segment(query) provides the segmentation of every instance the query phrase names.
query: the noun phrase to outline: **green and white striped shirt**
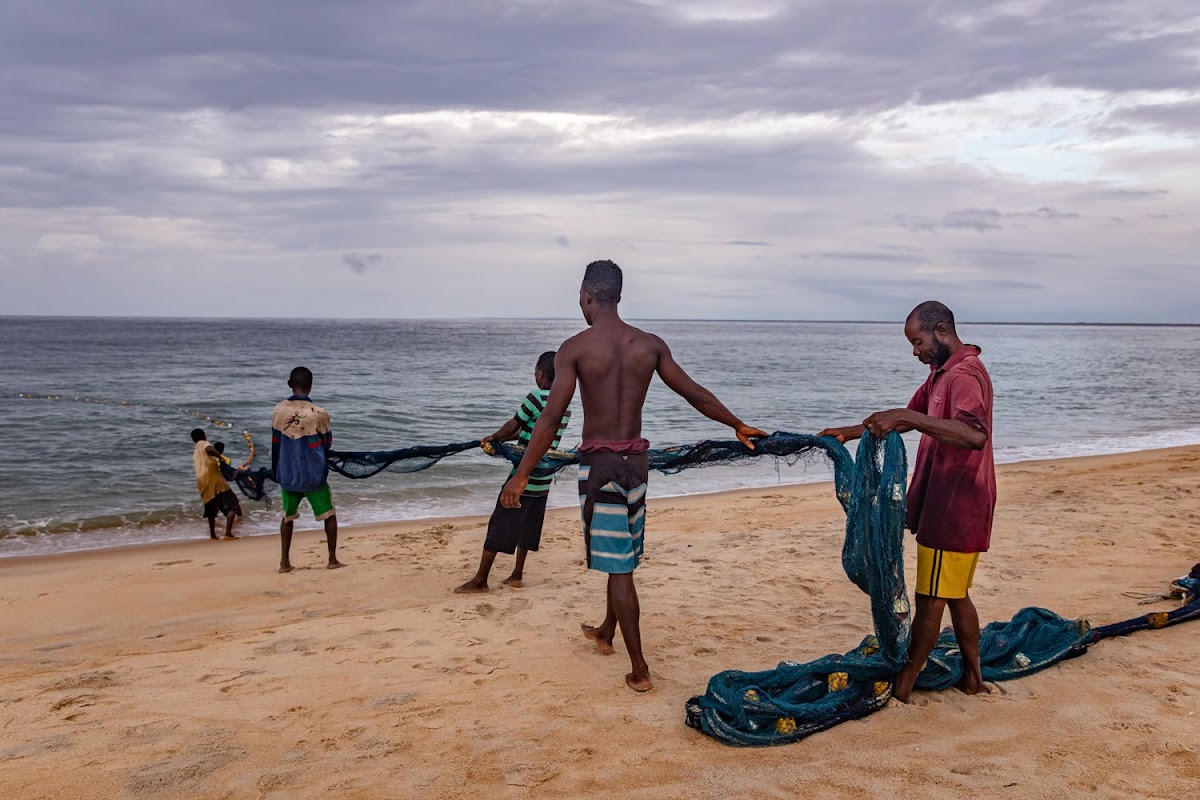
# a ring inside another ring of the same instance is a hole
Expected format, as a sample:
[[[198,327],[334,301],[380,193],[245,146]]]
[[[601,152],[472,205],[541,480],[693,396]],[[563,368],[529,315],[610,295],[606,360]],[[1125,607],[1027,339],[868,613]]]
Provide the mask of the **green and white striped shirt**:
[[[528,394],[514,416],[521,425],[518,435],[518,443],[525,448],[529,445],[534,427],[544,408],[549,397],[550,391],[537,388]],[[528,494],[543,494],[549,491],[552,480],[552,476],[540,477],[531,476],[523,493]],[[571,413],[569,407],[564,413],[550,448],[558,448],[570,419]],[[510,478],[515,472],[515,467],[510,474]]]

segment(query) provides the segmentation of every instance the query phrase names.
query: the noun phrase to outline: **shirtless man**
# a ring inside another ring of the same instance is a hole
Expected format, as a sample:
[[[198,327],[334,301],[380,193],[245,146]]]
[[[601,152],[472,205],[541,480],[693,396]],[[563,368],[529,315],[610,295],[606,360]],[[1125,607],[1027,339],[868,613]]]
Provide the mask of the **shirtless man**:
[[[598,626],[581,625],[584,635],[595,642],[601,653],[609,655],[618,623],[631,660],[632,672],[626,675],[627,686],[642,693],[653,688],[641,647],[639,623],[640,609],[632,575],[642,556],[649,443],[641,437],[642,409],[654,373],[702,414],[734,429],[738,440],[752,449],[751,437],[767,436],[762,430],[744,424],[711,393],[690,378],[673,359],[669,348],[660,338],[626,324],[617,313],[622,289],[622,270],[612,261],[596,261],[587,266],[578,301],[589,328],[564,342],[557,352],[554,381],[546,406],[538,420],[523,459],[501,493],[501,503],[508,508],[517,508],[534,467],[547,451],[579,383],[584,415],[579,473],[579,487],[587,567],[608,574],[606,619]]]

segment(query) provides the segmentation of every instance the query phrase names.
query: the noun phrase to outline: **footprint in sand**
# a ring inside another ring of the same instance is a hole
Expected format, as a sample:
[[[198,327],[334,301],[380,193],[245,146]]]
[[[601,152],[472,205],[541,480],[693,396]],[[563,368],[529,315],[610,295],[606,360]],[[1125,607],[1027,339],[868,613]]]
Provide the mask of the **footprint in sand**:
[[[58,700],[51,704],[49,708],[50,711],[58,711],[63,709],[72,707],[85,708],[95,705],[99,695],[91,694],[84,694],[82,695],[65,697]]]
[[[256,783],[256,787],[260,792],[265,793],[291,786],[296,783],[298,777],[298,773],[268,773],[259,777]]]
[[[55,752],[71,748],[75,743],[73,739],[66,735],[59,734],[18,745],[0,752],[0,763],[9,760],[19,759],[45,752]]]
[[[208,745],[192,749],[186,755],[143,767],[130,777],[126,786],[127,793],[134,797],[191,796],[199,795],[202,784],[209,776],[232,763],[245,758],[249,752],[236,748]]]
[[[410,704],[419,695],[415,692],[402,692],[400,693],[392,693],[379,696],[367,701],[366,706],[372,709],[387,709]]]
[[[47,687],[46,690],[65,690],[81,688],[92,688],[96,689],[110,687],[118,683],[113,677],[115,673],[111,671],[95,671],[81,673],[75,676],[63,679]]]
[[[558,770],[543,765],[533,764],[516,764],[507,770],[504,777],[506,785],[521,787],[535,787],[550,780],[558,775]]]
[[[151,566],[158,567],[163,567],[181,564],[191,563],[192,559],[182,559],[178,560],[175,560],[156,562]]]
[[[306,640],[296,639],[285,639],[269,645],[265,645],[255,648],[254,652],[258,655],[265,655],[282,654],[292,652],[297,652],[303,655],[311,655],[310,643]]]

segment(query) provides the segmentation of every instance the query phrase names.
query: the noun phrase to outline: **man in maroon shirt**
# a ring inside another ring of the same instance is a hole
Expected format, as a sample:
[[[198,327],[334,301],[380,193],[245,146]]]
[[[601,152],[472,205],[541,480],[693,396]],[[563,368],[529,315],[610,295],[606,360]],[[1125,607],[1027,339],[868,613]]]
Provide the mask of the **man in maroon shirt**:
[[[917,306],[906,319],[905,334],[913,346],[913,354],[930,367],[930,375],[905,408],[877,412],[855,426],[822,430],[843,442],[860,437],[866,429],[879,438],[894,430],[902,433],[916,429],[922,434],[907,497],[906,526],[916,534],[918,549],[916,604],[908,661],[894,681],[893,696],[907,703],[918,675],[936,643],[945,609],[948,604],[964,670],[957,687],[970,695],[983,690],[979,659],[979,619],[969,594],[979,553],[988,551],[996,498],[995,472],[991,440],[993,388],[976,346],[962,343],[956,332],[953,314],[944,304],[930,300]]]

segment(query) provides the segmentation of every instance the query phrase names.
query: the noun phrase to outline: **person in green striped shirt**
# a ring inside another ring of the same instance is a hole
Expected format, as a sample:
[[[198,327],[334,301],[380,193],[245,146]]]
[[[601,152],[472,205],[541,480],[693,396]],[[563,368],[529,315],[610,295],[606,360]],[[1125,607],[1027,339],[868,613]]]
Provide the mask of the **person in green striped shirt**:
[[[524,564],[528,552],[539,548],[548,495],[552,477],[531,477],[521,496],[520,507],[507,509],[498,501],[490,519],[478,571],[473,578],[455,589],[454,593],[479,593],[488,591],[488,578],[497,553],[516,554],[513,573],[502,583],[518,588],[522,586]],[[537,361],[534,373],[536,388],[527,395],[514,416],[494,433],[482,439],[482,443],[515,440],[522,446],[528,446],[533,429],[545,406],[554,378],[555,350],[542,353]],[[566,409],[560,421],[551,448],[558,448],[570,418],[570,410]],[[515,467],[509,474],[510,479],[515,472]]]

